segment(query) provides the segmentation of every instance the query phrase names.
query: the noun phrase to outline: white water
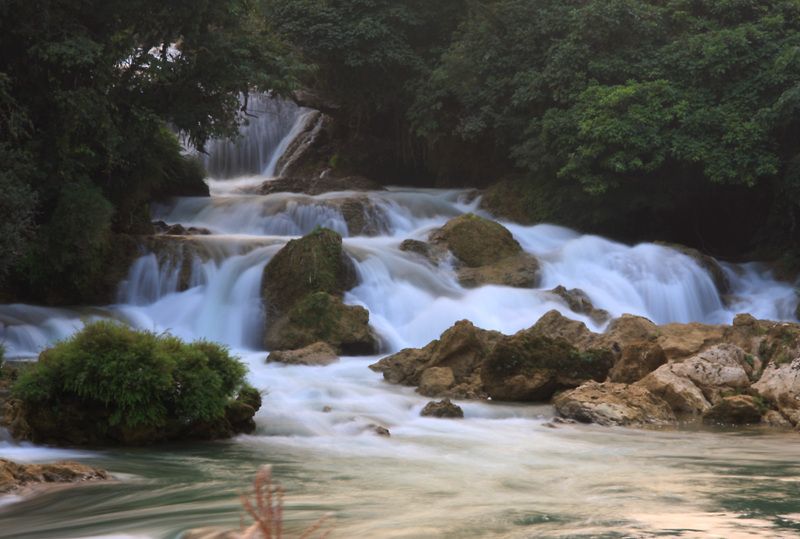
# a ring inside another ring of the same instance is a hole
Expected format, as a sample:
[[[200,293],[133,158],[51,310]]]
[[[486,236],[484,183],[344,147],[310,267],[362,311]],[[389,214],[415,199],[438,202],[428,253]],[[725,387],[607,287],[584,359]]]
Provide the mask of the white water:
[[[792,285],[777,282],[755,264],[725,267],[734,289],[727,304],[719,297],[709,275],[686,256],[653,244],[628,246],[549,225],[526,227],[505,223],[525,250],[542,262],[543,281],[537,290],[487,286],[471,290],[459,287],[450,268],[435,268],[417,256],[398,249],[404,238],[425,239],[428,233],[461,213],[478,210],[465,191],[395,189],[368,195],[377,210],[378,237],[350,237],[337,202],[353,193],[334,193],[316,197],[282,194],[262,197],[241,194],[242,188],[269,178],[256,174],[228,182],[213,181],[211,199],[184,198],[154,210],[154,219],[209,228],[215,235],[193,237],[198,246],[189,290],[179,291],[176,269],[148,253],[133,266],[114,306],[74,309],[50,309],[19,305],[0,305],[0,334],[12,357],[29,357],[79,328],[81,317],[114,316],[146,329],[168,330],[186,339],[206,338],[227,343],[251,365],[251,383],[267,391],[254,434],[223,443],[132,450],[74,451],[21,445],[0,436],[0,456],[26,463],[70,458],[105,467],[123,480],[119,483],[69,490],[69,502],[58,491],[33,499],[0,498],[0,537],[81,537],[120,534],[139,537],[176,537],[183,530],[200,525],[238,526],[237,493],[243,491],[259,464],[274,461],[276,479],[287,487],[287,526],[296,528],[331,510],[338,525],[333,537],[461,538],[466,537],[800,537],[800,518],[793,503],[800,499],[796,434],[738,430],[715,432],[686,427],[657,430],[602,429],[590,426],[546,427],[550,406],[461,402],[466,418],[457,422],[418,417],[426,401],[409,388],[391,386],[366,367],[380,357],[348,358],[328,367],[314,368],[265,364],[259,345],[265,328],[258,294],[263,267],[286,242],[321,225],[341,232],[361,283],[345,295],[346,303],[364,305],[387,353],[424,345],[464,317],[480,327],[511,333],[530,326],[550,309],[557,309],[597,331],[604,329],[543,291],[559,286],[584,289],[595,306],[618,316],[625,312],[645,316],[657,323],[682,322],[730,323],[739,311],[774,320],[792,320],[796,301]],[[392,437],[377,437],[370,425],[386,426]]]

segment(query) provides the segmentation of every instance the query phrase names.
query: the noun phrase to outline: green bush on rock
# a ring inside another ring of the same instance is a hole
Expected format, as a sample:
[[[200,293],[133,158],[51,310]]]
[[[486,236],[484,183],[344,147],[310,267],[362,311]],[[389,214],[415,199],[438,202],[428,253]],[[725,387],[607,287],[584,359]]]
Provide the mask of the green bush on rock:
[[[80,332],[42,352],[37,363],[20,377],[14,388],[13,396],[21,400],[22,415],[30,429],[29,437],[36,441],[78,443],[143,443],[182,438],[214,438],[228,436],[247,429],[255,412],[242,415],[241,406],[252,408],[251,389],[245,382],[247,368],[222,345],[201,340],[189,343],[166,333],[158,334],[150,331],[134,330],[118,322],[105,320],[85,324]],[[230,402],[237,394],[245,397],[243,402]],[[236,420],[231,419],[235,410]]]

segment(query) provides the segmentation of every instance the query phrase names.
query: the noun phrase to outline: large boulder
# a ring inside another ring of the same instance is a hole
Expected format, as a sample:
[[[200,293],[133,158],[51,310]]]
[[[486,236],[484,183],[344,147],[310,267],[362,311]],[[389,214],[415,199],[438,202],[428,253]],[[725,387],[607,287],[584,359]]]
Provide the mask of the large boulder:
[[[723,342],[724,335],[728,326],[703,324],[698,322],[693,322],[686,324],[674,323],[658,326],[659,332],[658,342],[664,350],[668,358],[672,361],[678,361],[695,355],[713,346]]]
[[[293,306],[311,294],[321,292],[341,298],[344,292],[355,285],[355,275],[353,265],[343,251],[341,234],[328,229],[320,228],[298,239],[289,241],[270,261],[263,270],[261,294],[267,315],[268,325],[287,314]]]
[[[113,479],[108,472],[99,468],[94,468],[71,461],[61,461],[53,463],[41,464],[22,465],[0,457],[0,494],[14,493],[26,487],[42,484],[73,483]]]
[[[720,344],[686,360],[663,365],[637,383],[665,400],[676,413],[701,414],[725,396],[734,392],[748,389],[750,385],[749,373],[753,370],[747,362],[745,352],[737,346],[729,344]]]
[[[440,229],[432,233],[429,240],[446,244],[455,257],[466,267],[475,268],[494,264],[505,258],[517,256],[523,254],[522,248],[507,229],[498,223],[480,217],[471,213],[467,213],[449,221]]]
[[[614,362],[614,356],[610,351],[597,349],[581,352],[564,339],[553,339],[540,335],[531,335],[526,332],[520,332],[513,336],[499,340],[488,354],[481,367],[480,376],[485,390],[492,399],[506,401],[548,401],[556,391],[576,387],[588,380],[604,381]]]
[[[526,332],[532,335],[536,334],[546,336],[552,339],[562,338],[566,340],[581,351],[585,351],[591,347],[597,347],[598,335],[590,331],[585,324],[585,323],[568,318],[556,310],[551,310],[546,313],[530,328]]]
[[[676,419],[668,404],[643,387],[624,384],[608,383],[599,383],[595,381],[589,381],[575,389],[561,393],[553,401],[557,415],[585,423],[594,423],[607,426],[629,426],[633,425],[674,423]]]
[[[316,292],[308,295],[293,305],[287,314],[274,321],[268,328],[264,341],[264,347],[269,350],[297,350],[321,342],[327,343],[340,355],[369,355],[377,353],[379,349],[379,340],[369,325],[369,312],[362,307],[345,305],[341,299],[325,292]]]

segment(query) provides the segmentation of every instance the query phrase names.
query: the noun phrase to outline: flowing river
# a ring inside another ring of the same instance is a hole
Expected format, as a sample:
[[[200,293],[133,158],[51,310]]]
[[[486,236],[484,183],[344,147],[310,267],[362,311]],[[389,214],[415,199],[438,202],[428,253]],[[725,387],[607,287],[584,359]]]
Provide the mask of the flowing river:
[[[118,317],[137,327],[169,331],[188,340],[205,338],[226,343],[250,365],[250,383],[266,392],[254,434],[226,441],[136,448],[57,449],[16,442],[0,431],[0,456],[25,464],[68,459],[108,469],[119,481],[44,490],[35,496],[0,496],[0,538],[138,537],[175,539],[188,529],[204,526],[238,528],[243,511],[237,496],[247,491],[260,464],[272,463],[274,479],[285,488],[285,532],[288,537],[330,512],[334,538],[749,538],[800,537],[800,436],[795,432],[759,428],[710,428],[690,422],[672,428],[629,429],[566,424],[551,428],[551,406],[463,401],[464,420],[424,418],[418,414],[428,400],[409,388],[390,385],[367,366],[404,347],[422,347],[460,319],[508,334],[531,326],[551,308],[585,322],[594,332],[604,329],[587,317],[572,312],[547,291],[558,285],[585,290],[596,308],[645,316],[657,323],[680,322],[730,323],[740,311],[771,320],[793,320],[797,299],[792,285],[776,281],[759,264],[723,265],[733,288],[729,297],[721,299],[709,275],[685,255],[655,244],[629,246],[545,224],[527,227],[504,223],[527,252],[539,258],[544,273],[540,289],[461,288],[448,267],[437,268],[398,247],[405,238],[422,239],[448,220],[465,212],[482,213],[467,191],[396,188],[370,194],[366,219],[376,236],[350,236],[339,203],[355,193],[332,193],[314,197],[294,194],[244,195],[249,187],[275,176],[275,160],[305,112],[276,105],[237,147],[219,146],[210,160],[212,198],[183,198],[152,209],[156,220],[210,229],[211,236],[193,236],[189,288],[179,292],[179,266],[165,259],[163,253],[144,253],[131,270],[113,305],[65,309],[0,305],[0,335],[12,358],[33,358],[48,344],[71,335],[85,317]],[[345,303],[365,306],[385,352],[377,357],[346,357],[326,368],[267,364],[259,345],[265,328],[258,290],[264,265],[288,241],[321,225],[339,231],[356,266],[360,283],[345,296]],[[374,424],[389,428],[391,437],[377,436]]]

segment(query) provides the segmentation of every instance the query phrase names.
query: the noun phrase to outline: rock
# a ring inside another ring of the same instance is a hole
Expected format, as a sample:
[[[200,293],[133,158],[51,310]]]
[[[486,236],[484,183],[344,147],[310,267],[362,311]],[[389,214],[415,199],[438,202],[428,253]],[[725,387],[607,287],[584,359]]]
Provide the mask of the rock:
[[[768,365],[771,361],[777,365],[790,363],[795,359],[800,357],[800,327],[797,323],[781,322],[770,322],[765,325],[766,333],[759,344],[757,353],[763,364]]]
[[[447,222],[442,228],[432,233],[429,239],[435,243],[441,242],[445,244],[453,254],[464,266],[474,268],[491,265],[505,258],[517,256],[523,254],[522,248],[509,231],[498,223],[469,213],[460,216]]]
[[[311,294],[322,292],[338,298],[355,285],[355,275],[353,265],[343,252],[341,235],[334,231],[325,228],[316,230],[298,239],[289,241],[270,261],[264,268],[261,289],[261,295],[266,311],[268,325],[288,313],[293,306]]]
[[[451,255],[446,246],[442,244],[436,244],[410,239],[402,241],[399,248],[403,251],[415,253],[421,256],[434,266],[438,266],[448,259]]]
[[[590,379],[601,381],[605,379],[615,359],[609,350],[590,350],[582,353],[564,339],[553,339],[540,335],[531,335],[526,332],[520,332],[512,337],[499,340],[485,359],[481,367],[481,378],[485,390],[492,399],[507,401],[545,401],[550,399],[556,391],[575,387]]]
[[[723,335],[723,341],[728,343],[735,344],[750,354],[756,354],[761,343],[765,340],[769,327],[770,323],[766,321],[760,321],[748,314],[739,314],[735,316],[732,325],[726,328]]]
[[[716,260],[710,256],[703,253],[697,249],[678,244],[659,242],[654,243],[676,250],[692,259],[709,274],[717,290],[720,295],[725,295],[730,293],[731,287],[730,282],[725,272]]]
[[[687,378],[674,372],[670,363],[659,368],[645,377],[634,385],[646,388],[653,394],[666,402],[675,413],[700,414],[712,406],[705,397],[702,391]]]
[[[633,342],[655,342],[659,335],[659,328],[652,322],[646,318],[629,314],[623,314],[621,317],[611,320],[608,324],[604,333],[597,336],[596,340],[590,346],[597,347],[606,348],[613,351],[619,357],[623,348]]]
[[[591,332],[583,322],[573,320],[566,317],[556,310],[551,310],[541,317],[526,333],[533,335],[541,335],[546,336],[552,339],[563,338],[580,350],[583,351],[596,344],[597,339],[597,335]]]
[[[762,416],[761,421],[762,424],[767,426],[781,428],[792,428],[792,423],[785,418],[781,413],[775,410],[767,410],[765,414]]]
[[[644,387],[634,385],[588,381],[576,389],[563,392],[554,399],[553,403],[557,414],[562,417],[586,423],[594,423],[606,426],[629,426],[633,425],[674,423],[676,419],[672,411],[666,402],[654,395]]]
[[[608,381],[618,383],[631,383],[636,382],[666,363],[667,359],[663,349],[656,343],[640,341],[634,341],[627,345],[622,351],[621,358],[609,373]]]
[[[503,259],[491,265],[462,268],[457,272],[457,278],[460,285],[466,288],[474,288],[485,285],[497,285],[521,288],[533,288],[537,286],[541,278],[539,262],[532,256],[524,254]]]
[[[340,208],[348,227],[349,236],[375,236],[389,229],[385,213],[377,206],[373,203],[367,195],[357,195],[343,200],[340,204]]]
[[[607,311],[600,309],[595,309],[588,296],[585,292],[579,289],[574,289],[568,290],[564,287],[560,285],[549,292],[563,300],[567,305],[571,311],[580,314],[585,314],[597,324],[601,324],[607,322],[611,317]]]
[[[433,367],[448,368],[453,376],[455,384],[469,384],[470,377],[479,367],[497,339],[502,335],[498,332],[476,328],[469,320],[460,320],[443,333],[439,339],[430,343],[423,349],[407,349],[382,359],[370,368],[384,374],[384,378],[390,382],[416,386],[420,385],[423,373]],[[427,396],[440,396],[429,393]],[[457,393],[459,388],[453,388]]]
[[[193,235],[210,235],[211,231],[203,227],[190,227],[186,228],[180,224],[169,225],[163,221],[153,221],[154,235],[182,236]]]
[[[775,406],[787,417],[793,412],[800,410],[800,357],[787,364],[778,364],[774,362],[769,363],[758,381],[752,385],[753,389],[766,400]],[[795,425],[797,421],[792,421]]]
[[[763,406],[759,405],[752,396],[746,395],[738,395],[723,398],[702,414],[702,420],[704,423],[725,424],[756,424],[761,422]]]
[[[318,342],[297,350],[277,350],[270,353],[267,358],[266,363],[277,362],[294,365],[323,366],[339,361],[339,357],[329,344],[322,342]]]
[[[503,220],[510,221],[526,225],[536,224],[532,217],[536,213],[534,209],[535,203],[530,195],[529,185],[524,182],[508,180],[492,183],[484,192],[480,204],[480,208],[489,210],[492,214]]]
[[[702,391],[705,397],[710,403],[714,404],[725,394],[733,391],[747,389],[750,385],[748,374],[748,369],[752,369],[745,361],[745,352],[737,346],[728,344],[719,344],[682,362],[672,364],[671,367],[673,372],[690,380]]]
[[[693,322],[686,324],[672,323],[658,327],[660,334],[658,338],[658,342],[664,350],[670,361],[678,361],[695,355],[713,346],[722,342],[727,326],[716,326]]]
[[[17,492],[23,488],[45,483],[74,483],[90,481],[107,480],[112,479],[108,472],[99,468],[94,468],[71,461],[61,461],[50,464],[43,464],[21,465],[0,457],[0,493],[12,493]]]
[[[447,367],[432,367],[423,371],[420,379],[420,383],[417,391],[424,396],[437,396],[445,393],[455,385],[455,378],[451,368]]]
[[[424,417],[451,418],[464,418],[463,410],[459,406],[454,404],[449,399],[445,399],[439,402],[430,402],[421,410],[420,415]]]
[[[390,431],[385,427],[374,424],[371,424],[367,426],[368,429],[373,431],[377,435],[385,437],[390,437]]]
[[[304,177],[283,177],[264,181],[254,190],[255,194],[264,195],[287,192],[305,194],[313,196],[331,192],[348,191],[380,191],[385,189],[376,182],[363,176],[355,175],[340,176],[333,173],[329,167],[324,164],[318,164],[321,168],[308,172],[312,176]]]
[[[327,343],[339,355],[371,355],[377,353],[379,349],[378,339],[369,325],[369,312],[362,307],[345,305],[341,299],[324,292],[316,292],[308,295],[302,300],[293,305],[287,314],[283,316],[269,326],[264,341],[265,348],[269,350],[297,350],[321,342]]]

